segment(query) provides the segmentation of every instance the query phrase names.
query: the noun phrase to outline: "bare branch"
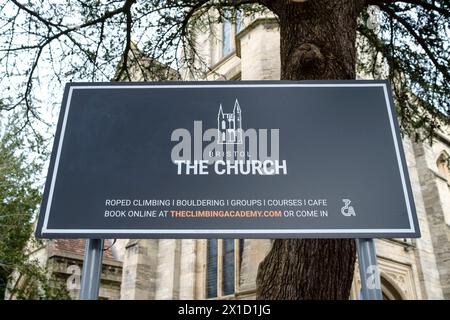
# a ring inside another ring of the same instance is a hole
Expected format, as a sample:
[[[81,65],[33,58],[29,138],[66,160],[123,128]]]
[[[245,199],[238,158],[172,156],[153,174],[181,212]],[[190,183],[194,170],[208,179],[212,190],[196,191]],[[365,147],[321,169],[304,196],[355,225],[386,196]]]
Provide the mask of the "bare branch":
[[[428,45],[424,40],[414,29],[408,22],[407,20],[402,17],[398,15],[391,9],[386,6],[379,7],[390,16],[399,22],[417,42],[422,48],[425,52],[436,68],[440,71],[447,81],[450,81],[450,75],[447,69],[439,63],[437,59],[433,53],[430,49]]]
[[[450,17],[450,10],[444,8],[428,2],[425,0],[368,0],[365,2],[369,5],[382,5],[396,3],[402,3],[411,4],[417,6],[419,6],[425,9],[435,11],[446,17]]]
[[[41,15],[34,11],[26,7],[26,6],[15,0],[11,0],[14,4],[22,10],[26,11],[27,13],[36,18],[47,26],[59,27],[59,25],[51,22],[51,21],[44,19]]]

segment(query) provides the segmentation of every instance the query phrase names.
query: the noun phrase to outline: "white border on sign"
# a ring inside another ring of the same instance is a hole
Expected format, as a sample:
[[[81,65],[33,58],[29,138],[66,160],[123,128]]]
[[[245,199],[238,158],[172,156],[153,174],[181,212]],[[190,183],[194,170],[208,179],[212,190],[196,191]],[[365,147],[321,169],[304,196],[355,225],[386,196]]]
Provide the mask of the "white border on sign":
[[[403,164],[401,159],[399,146],[392,114],[392,108],[390,103],[386,83],[350,83],[346,84],[342,83],[328,84],[306,84],[239,84],[227,85],[223,84],[179,85],[113,85],[91,86],[71,86],[68,94],[58,147],[55,161],[42,230],[42,235],[75,233],[80,234],[94,233],[103,234],[184,234],[261,234],[265,233],[280,234],[301,234],[326,233],[330,234],[345,233],[353,234],[364,233],[384,234],[395,233],[415,233],[415,227],[413,221],[408,191],[404,174]],[[174,89],[222,88],[224,87],[252,88],[271,87],[383,87],[389,120],[402,183],[403,191],[409,219],[410,229],[240,229],[236,230],[232,229],[212,229],[208,230],[204,229],[157,229],[153,230],[141,229],[48,229],[48,222],[53,196],[60,158],[70,106],[73,90],[77,89],[81,90],[98,89],[146,89],[150,88],[159,89]]]

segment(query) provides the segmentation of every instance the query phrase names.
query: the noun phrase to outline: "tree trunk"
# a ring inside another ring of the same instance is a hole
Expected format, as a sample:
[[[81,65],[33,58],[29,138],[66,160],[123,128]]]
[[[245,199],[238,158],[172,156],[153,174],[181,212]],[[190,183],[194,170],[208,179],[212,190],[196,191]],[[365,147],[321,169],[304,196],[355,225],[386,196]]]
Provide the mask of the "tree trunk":
[[[281,80],[355,79],[356,51],[355,47],[356,35],[356,22],[365,1],[359,0],[310,0],[299,4],[286,0],[282,1],[276,0],[265,4],[279,16],[280,32]],[[353,239],[292,239],[290,240],[275,240],[269,253],[260,264],[257,277],[257,299],[349,299],[356,256],[355,243]]]

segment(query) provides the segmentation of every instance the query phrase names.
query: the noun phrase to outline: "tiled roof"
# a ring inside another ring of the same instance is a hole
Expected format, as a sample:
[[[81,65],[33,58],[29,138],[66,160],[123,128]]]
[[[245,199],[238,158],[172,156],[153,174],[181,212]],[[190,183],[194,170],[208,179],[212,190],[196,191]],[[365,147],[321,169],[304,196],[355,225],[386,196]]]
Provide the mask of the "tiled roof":
[[[54,252],[63,252],[70,253],[84,257],[85,245],[86,241],[83,239],[55,239],[57,240],[52,240],[53,244],[53,248]],[[112,241],[105,239],[104,248],[109,250],[104,251],[104,258],[112,259],[117,260],[114,256],[110,247],[112,243]]]

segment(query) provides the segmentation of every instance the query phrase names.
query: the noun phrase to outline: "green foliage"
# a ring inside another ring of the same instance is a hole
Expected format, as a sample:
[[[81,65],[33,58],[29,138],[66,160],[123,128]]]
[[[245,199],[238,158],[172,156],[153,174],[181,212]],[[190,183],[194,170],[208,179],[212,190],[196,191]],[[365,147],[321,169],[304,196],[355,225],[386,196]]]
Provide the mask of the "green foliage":
[[[39,261],[35,260],[25,260],[18,264],[14,272],[14,276],[8,288],[9,298],[12,298],[22,300],[36,299],[43,300],[41,299],[50,300],[66,300],[70,299],[69,294],[63,284],[65,282],[60,282],[52,276],[49,276],[46,268],[39,265]]]
[[[27,152],[24,152],[25,144],[23,137],[14,126],[14,122],[9,122],[3,129],[4,133],[0,138],[0,299],[4,298],[6,290],[14,299],[37,299],[68,298],[67,292],[50,277],[45,267],[40,266],[39,262],[30,258],[31,252],[44,245],[32,237],[33,225],[37,207],[41,200],[41,195],[35,183],[36,173],[40,172],[41,164],[31,163]]]
[[[359,71],[370,75],[376,79],[381,78],[388,78],[393,85],[393,91],[397,104],[397,110],[403,133],[412,136],[417,140],[423,140],[432,137],[436,131],[449,124],[450,110],[450,2],[446,1],[441,2],[416,0],[417,1],[399,1],[390,3],[386,1],[374,1],[379,7],[376,26],[371,28],[370,20],[374,17],[364,10],[357,30],[361,38],[358,44],[361,58],[358,62]]]

